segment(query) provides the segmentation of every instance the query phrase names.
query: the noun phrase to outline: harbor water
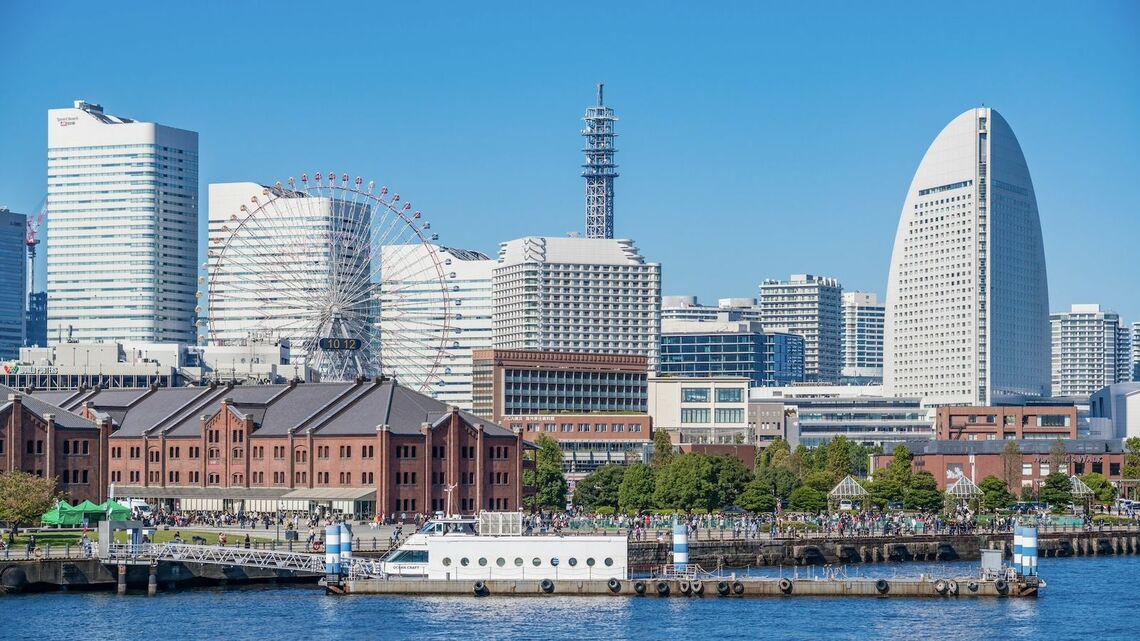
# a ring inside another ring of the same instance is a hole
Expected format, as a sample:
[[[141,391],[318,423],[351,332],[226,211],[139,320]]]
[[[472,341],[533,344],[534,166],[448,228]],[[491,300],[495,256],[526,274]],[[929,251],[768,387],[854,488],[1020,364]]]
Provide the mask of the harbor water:
[[[281,641],[291,639],[661,639],[826,639],[837,641],[876,639],[1002,640],[1135,640],[1140,594],[1135,582],[1140,573],[1140,556],[1040,559],[1039,572],[1049,585],[1037,599],[768,598],[740,600],[709,596],[701,599],[586,597],[333,597],[312,586],[260,586],[201,589],[119,596],[106,592],[58,592],[0,597],[0,639],[248,639]],[[883,564],[849,567],[850,576],[957,576],[976,572],[976,562]],[[764,568],[763,575],[780,574],[778,568]],[[809,571],[800,567],[801,579]]]

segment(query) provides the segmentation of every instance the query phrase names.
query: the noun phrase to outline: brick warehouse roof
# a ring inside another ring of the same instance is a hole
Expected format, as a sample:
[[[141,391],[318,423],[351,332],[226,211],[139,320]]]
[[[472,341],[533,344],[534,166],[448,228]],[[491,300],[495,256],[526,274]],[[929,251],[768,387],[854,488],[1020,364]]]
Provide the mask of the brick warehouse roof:
[[[21,394],[21,402],[26,409],[46,422],[45,414],[54,414],[54,422],[57,427],[68,429],[97,429],[97,425],[93,422],[86,419],[63,408],[0,384],[0,411],[4,410],[12,403],[7,400],[9,394]]]
[[[437,424],[450,412],[448,405],[402,386],[392,380],[374,381],[368,380],[354,383],[314,383],[290,385],[259,385],[127,390],[94,390],[87,393],[69,395],[65,403],[76,409],[88,404],[91,411],[111,418],[115,429],[111,438],[122,438],[165,435],[174,438],[199,436],[202,415],[212,416],[223,409],[223,402],[229,400],[229,411],[252,419],[256,436],[285,436],[291,433],[302,434],[311,431],[317,434],[338,436],[375,434],[378,425],[387,424],[393,434],[419,434],[422,423]],[[472,426],[482,424],[487,434],[493,436],[514,436],[509,430],[461,410],[462,420]],[[56,400],[60,395],[56,392],[43,392]],[[60,407],[57,412],[70,413]],[[49,407],[44,401],[35,401]]]

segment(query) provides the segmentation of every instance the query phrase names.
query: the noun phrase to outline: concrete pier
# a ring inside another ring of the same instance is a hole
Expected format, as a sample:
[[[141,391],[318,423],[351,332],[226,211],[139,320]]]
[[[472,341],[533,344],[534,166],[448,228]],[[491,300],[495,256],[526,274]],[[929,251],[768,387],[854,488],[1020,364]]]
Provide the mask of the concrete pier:
[[[117,567],[117,595],[125,595],[127,590],[127,568],[126,564],[120,563]]]
[[[158,562],[152,562],[149,568],[147,591],[148,596],[155,596],[157,593],[157,578]]]

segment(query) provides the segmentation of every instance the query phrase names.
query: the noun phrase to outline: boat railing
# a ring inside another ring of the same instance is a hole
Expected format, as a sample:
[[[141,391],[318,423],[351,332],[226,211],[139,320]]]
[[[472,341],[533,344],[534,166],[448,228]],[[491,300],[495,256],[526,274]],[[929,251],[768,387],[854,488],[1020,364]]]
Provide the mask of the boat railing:
[[[669,564],[663,565],[658,576],[659,578],[679,580],[684,579],[689,581],[700,579],[719,578],[718,574],[704,570],[699,564],[688,563],[686,564]]]

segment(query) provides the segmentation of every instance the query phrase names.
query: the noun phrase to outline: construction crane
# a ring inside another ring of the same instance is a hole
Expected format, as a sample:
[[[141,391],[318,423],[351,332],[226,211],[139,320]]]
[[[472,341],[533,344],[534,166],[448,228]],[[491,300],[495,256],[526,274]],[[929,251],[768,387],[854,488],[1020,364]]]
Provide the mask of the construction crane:
[[[47,196],[42,201],[37,213],[26,218],[25,227],[25,243],[27,250],[29,261],[29,294],[35,291],[35,280],[34,276],[35,270],[36,246],[40,241],[36,236],[46,217],[48,206]]]

